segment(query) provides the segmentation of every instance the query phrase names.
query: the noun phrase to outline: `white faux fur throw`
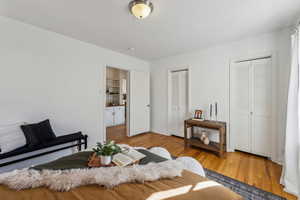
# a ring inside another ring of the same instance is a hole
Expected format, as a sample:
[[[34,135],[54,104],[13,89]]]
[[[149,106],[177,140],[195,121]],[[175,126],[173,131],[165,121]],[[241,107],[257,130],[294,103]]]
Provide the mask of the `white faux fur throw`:
[[[40,171],[31,169],[16,170],[11,172],[0,174],[0,184],[7,185],[9,188],[17,190],[27,189],[41,187],[47,187],[56,191],[68,191],[73,188],[86,185],[96,184],[110,188],[123,183],[136,182],[153,181],[165,178],[172,178],[180,176],[184,167],[181,162],[174,160],[169,160],[161,163],[150,163],[146,165],[136,165],[122,168],[118,167],[102,168],[84,169],[62,170],[44,170]]]

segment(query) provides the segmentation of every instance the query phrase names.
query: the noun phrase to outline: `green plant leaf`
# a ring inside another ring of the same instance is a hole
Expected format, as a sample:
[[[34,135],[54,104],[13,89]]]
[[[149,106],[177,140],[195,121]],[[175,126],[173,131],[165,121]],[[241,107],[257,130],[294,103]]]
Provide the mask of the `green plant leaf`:
[[[103,156],[111,156],[121,152],[122,151],[120,147],[116,144],[115,143],[114,141],[109,141],[109,142],[102,144],[99,142],[98,141],[96,147],[92,149],[96,154],[98,156],[102,155]]]

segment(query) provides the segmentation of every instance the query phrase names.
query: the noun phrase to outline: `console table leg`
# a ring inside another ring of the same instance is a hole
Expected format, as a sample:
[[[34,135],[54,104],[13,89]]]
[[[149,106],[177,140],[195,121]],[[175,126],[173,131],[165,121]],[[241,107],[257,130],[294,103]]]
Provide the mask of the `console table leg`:
[[[186,149],[187,147],[187,125],[185,121],[184,123],[184,145]]]
[[[223,127],[219,129],[220,142],[219,143],[220,147],[219,145],[219,155],[220,157],[224,157],[224,149],[225,137],[224,139],[225,135],[225,130]]]

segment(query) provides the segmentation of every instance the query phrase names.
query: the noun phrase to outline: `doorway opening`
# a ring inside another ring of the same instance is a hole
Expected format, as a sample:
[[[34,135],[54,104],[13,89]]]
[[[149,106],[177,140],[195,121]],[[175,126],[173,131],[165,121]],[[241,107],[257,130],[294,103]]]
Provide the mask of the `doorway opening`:
[[[109,65],[106,69],[106,92],[105,115],[106,137],[106,141],[111,141],[120,142],[128,137],[128,131],[129,117],[128,113],[129,109],[128,94],[129,89],[128,87],[129,75],[129,71],[120,69],[113,67],[109,67]]]

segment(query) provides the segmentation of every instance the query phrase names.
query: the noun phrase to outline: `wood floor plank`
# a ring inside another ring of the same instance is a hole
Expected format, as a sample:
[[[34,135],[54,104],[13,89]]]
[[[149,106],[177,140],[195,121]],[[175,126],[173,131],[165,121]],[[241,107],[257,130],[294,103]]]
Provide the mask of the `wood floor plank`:
[[[294,196],[285,192],[280,184],[281,166],[273,162],[262,157],[257,156],[241,152],[226,153],[226,158],[220,158],[212,153],[195,148],[192,147],[184,148],[183,139],[177,137],[151,133],[147,133],[132,137],[116,137],[121,138],[119,142],[128,144],[132,146],[142,146],[147,148],[157,146],[164,147],[174,156],[189,156],[193,157],[201,163],[206,168],[217,172],[229,177],[236,179],[264,190],[286,198],[290,200],[294,200],[298,199]]]

